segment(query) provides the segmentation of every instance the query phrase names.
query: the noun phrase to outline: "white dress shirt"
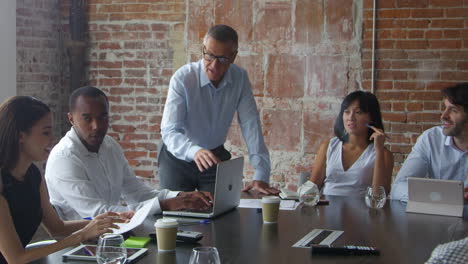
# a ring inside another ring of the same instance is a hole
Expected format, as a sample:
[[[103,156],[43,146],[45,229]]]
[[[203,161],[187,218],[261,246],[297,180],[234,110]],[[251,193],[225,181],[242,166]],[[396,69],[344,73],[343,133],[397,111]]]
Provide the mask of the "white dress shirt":
[[[235,112],[237,112],[238,119],[249,153],[249,161],[255,169],[254,179],[269,182],[270,170],[270,160],[268,150],[264,142],[259,115],[246,71],[232,63],[217,88],[209,80],[204,69],[203,60],[188,64],[177,70],[170,80],[169,89],[162,120],[161,129],[162,138],[169,152],[177,158],[189,162],[193,161],[196,152],[202,149],[213,149],[225,143]]]
[[[137,179],[127,161],[119,144],[112,138],[106,135],[98,153],[89,152],[83,144],[72,127],[53,149],[49,156],[46,167],[45,176],[51,203],[57,210],[63,220],[75,220],[94,216],[109,211],[119,212],[138,209],[148,202],[153,202],[151,213],[161,213],[159,201],[177,196],[178,192],[172,192],[168,190],[154,190]],[[127,202],[126,206],[121,205],[122,199]]]
[[[436,179],[455,180],[463,181],[465,186],[468,186],[468,151],[462,151],[455,146],[452,137],[444,135],[441,126],[437,126],[427,130],[419,137],[415,145],[400,170],[395,181],[392,186],[391,199],[406,201],[408,200],[408,177],[424,177]]]
[[[365,197],[366,188],[372,185],[372,181],[375,162],[375,151],[373,143],[370,143],[365,150],[360,156],[352,165],[352,166],[345,171],[343,167],[342,158],[342,150],[343,142],[336,137],[335,137],[330,140],[327,151],[326,170],[326,177],[324,180],[323,194],[328,195],[355,196]]]

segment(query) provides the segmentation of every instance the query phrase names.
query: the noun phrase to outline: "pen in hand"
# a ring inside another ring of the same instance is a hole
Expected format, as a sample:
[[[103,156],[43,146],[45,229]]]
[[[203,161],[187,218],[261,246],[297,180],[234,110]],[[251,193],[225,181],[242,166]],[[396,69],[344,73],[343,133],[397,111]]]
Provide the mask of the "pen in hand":
[[[367,127],[375,131],[375,129],[371,126],[373,125],[367,124],[366,125]],[[389,136],[385,134],[385,138],[390,139],[390,137]]]

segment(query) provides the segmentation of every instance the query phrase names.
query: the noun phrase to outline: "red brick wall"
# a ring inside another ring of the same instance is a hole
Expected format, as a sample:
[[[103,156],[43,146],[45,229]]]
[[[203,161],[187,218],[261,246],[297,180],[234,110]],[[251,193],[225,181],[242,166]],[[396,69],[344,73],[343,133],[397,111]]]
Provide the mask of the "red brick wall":
[[[332,125],[342,97],[359,86],[360,67],[360,55],[359,50],[361,21],[358,14],[353,14],[353,5],[359,6],[359,1],[318,1],[302,0],[298,1],[217,1],[212,6],[204,1],[191,1],[193,13],[198,14],[197,10],[207,10],[215,16],[188,16],[188,48],[192,58],[199,58],[200,37],[210,25],[224,23],[232,25],[240,35],[240,51],[236,63],[245,68],[249,73],[254,89],[262,121],[265,140],[270,151],[272,162],[272,182],[288,185],[293,189],[297,182],[297,175],[302,171],[311,169],[314,155],[320,143],[332,134]],[[235,154],[247,154],[238,125],[234,125],[227,144]],[[247,166],[246,175],[251,176],[253,171],[251,167]]]
[[[60,25],[59,0],[37,0],[35,1],[17,1],[16,24],[17,22],[16,35],[17,59],[16,63],[17,71],[17,94],[34,96],[46,102],[52,109],[54,113],[55,128],[55,132],[59,138],[63,131],[62,124],[66,123],[63,112],[67,104],[65,92],[63,84],[64,75],[67,71],[66,57],[63,49],[62,32]]]
[[[240,34],[240,51],[236,62],[248,70],[256,97],[264,129],[264,135],[272,156],[272,181],[276,183],[288,182],[295,186],[296,177],[300,171],[311,168],[314,154],[320,142],[331,135],[331,127],[341,98],[350,91],[359,87],[360,71],[360,12],[353,14],[353,4],[361,8],[360,1],[339,0],[329,1],[306,0],[290,1],[218,1],[128,1],[124,4],[103,0],[90,0],[89,5],[89,25],[91,45],[89,56],[89,78],[91,83],[103,89],[110,95],[112,118],[110,134],[116,138],[126,150],[126,154],[138,176],[151,176],[157,173],[156,148],[160,138],[159,128],[170,76],[181,64],[200,59],[201,41],[209,26],[219,23],[231,24]],[[227,147],[237,155],[245,154],[246,150],[237,124],[233,124]],[[252,177],[252,169],[249,165],[246,170],[247,177]]]
[[[390,149],[395,155],[396,169],[398,169],[420,133],[425,130],[438,124],[442,107],[440,89],[455,83],[468,81],[468,0],[386,0],[377,2],[377,14],[376,35],[377,39],[376,66],[376,93],[381,103],[386,128],[391,137],[389,141]],[[363,85],[364,89],[370,89],[371,69],[372,11],[372,0],[364,0],[363,68]]]
[[[89,55],[89,79],[91,84],[101,88],[109,95],[111,116],[111,125],[108,133],[116,138],[126,151],[126,156],[138,176],[151,177],[157,173],[157,147],[160,137],[160,125],[169,79],[173,72],[177,68],[174,64],[175,58],[174,54],[179,50],[183,53],[183,37],[185,17],[185,1],[145,1],[137,0],[127,1],[121,5],[119,1],[91,0],[88,3],[90,48]]]
[[[157,145],[160,139],[160,123],[170,77],[175,70],[187,62],[200,59],[201,39],[212,24],[223,23],[233,26],[240,34],[240,51],[235,63],[248,70],[260,112],[265,138],[272,157],[272,182],[294,188],[300,171],[311,169],[316,150],[321,142],[332,135],[332,127],[342,99],[346,94],[356,89],[370,89],[370,60],[372,0],[275,0],[267,1],[245,0],[239,1],[217,0],[176,0],[170,1],[138,0],[119,1],[103,0],[88,0],[90,46],[88,75],[90,83],[107,91],[111,102],[112,121],[110,132],[126,150],[126,155],[138,175],[148,177],[157,175]],[[389,147],[395,154],[398,167],[421,132],[437,123],[441,107],[439,89],[447,84],[467,80],[467,0],[378,0],[376,93],[382,104],[386,129],[390,134]],[[236,155],[245,155],[246,151],[238,125],[234,122],[226,146]],[[245,171],[247,178],[252,177],[252,169],[249,164]]]

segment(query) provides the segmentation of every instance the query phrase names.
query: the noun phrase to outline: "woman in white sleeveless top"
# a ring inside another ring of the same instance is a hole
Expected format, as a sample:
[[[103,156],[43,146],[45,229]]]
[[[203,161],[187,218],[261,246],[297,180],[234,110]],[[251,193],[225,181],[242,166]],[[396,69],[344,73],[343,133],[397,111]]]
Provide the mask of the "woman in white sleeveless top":
[[[323,194],[328,195],[355,196],[364,196],[366,188],[370,186],[374,187],[383,186],[389,194],[393,167],[393,155],[384,145],[386,136],[384,132],[379,104],[377,98],[369,92],[355,91],[346,96],[342,103],[340,112],[335,123],[334,131],[336,136],[322,143],[316,156],[310,180],[323,189]]]

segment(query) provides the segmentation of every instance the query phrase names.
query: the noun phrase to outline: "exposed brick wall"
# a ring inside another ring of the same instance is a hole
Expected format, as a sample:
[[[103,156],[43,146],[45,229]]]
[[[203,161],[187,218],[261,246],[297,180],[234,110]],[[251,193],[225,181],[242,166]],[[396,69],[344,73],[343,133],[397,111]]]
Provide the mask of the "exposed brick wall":
[[[271,181],[278,185],[285,185],[294,189],[300,171],[310,170],[320,142],[332,135],[332,125],[342,97],[359,86],[360,79],[361,11],[362,2],[345,0],[323,1],[301,0],[297,1],[244,1],[216,1],[212,4],[202,1],[190,1],[190,13],[187,24],[188,48],[191,58],[199,58],[201,38],[209,26],[220,23],[230,24],[240,33],[240,50],[236,63],[245,68],[249,73],[260,112],[265,140],[270,151],[272,163],[272,172]],[[236,154],[247,155],[238,124],[231,129],[227,146]],[[246,174],[249,179],[254,171],[248,164]],[[215,14],[212,16],[199,16],[200,10]]]
[[[217,23],[230,24],[240,33],[240,50],[236,63],[248,71],[259,108],[266,141],[272,157],[272,182],[294,188],[300,171],[310,170],[319,144],[332,135],[332,127],[342,99],[346,94],[356,89],[370,89],[372,0],[244,0],[240,1],[218,0],[157,0],[130,0],[124,1],[88,0],[89,34],[88,81],[106,91],[111,102],[112,121],[109,133],[116,138],[126,151],[126,155],[138,176],[150,177],[157,174],[157,145],[160,139],[159,129],[169,80],[173,72],[185,63],[200,59],[201,41],[208,28]],[[437,124],[441,107],[439,89],[448,84],[468,80],[468,12],[468,0],[378,0],[376,93],[383,108],[386,129],[390,134],[389,147],[395,154],[397,170],[421,131]],[[48,95],[45,100],[54,104],[63,104],[67,91],[61,92],[50,73],[66,80],[68,63],[59,42],[56,47],[43,46],[47,41],[36,41],[46,36],[32,36],[42,31],[33,32],[30,28],[47,27],[55,38],[67,40],[67,0],[61,0],[62,24],[61,31],[53,9],[58,0],[42,1],[19,1],[19,30],[24,26],[23,36],[18,37],[19,53],[28,50],[41,50],[61,56],[57,64],[43,63],[37,66],[30,55],[29,66],[36,65],[28,71],[20,59],[18,77],[21,93]],[[245,155],[246,151],[238,124],[234,121],[226,146],[236,155]],[[38,13],[26,10],[31,8],[42,9],[49,5],[47,19],[31,21]],[[249,164],[244,172],[249,179],[252,175],[252,169]]]
[[[89,55],[89,79],[91,84],[101,88],[109,95],[111,116],[111,124],[109,132],[123,147],[127,158],[138,176],[151,177],[157,173],[157,147],[160,137],[160,125],[169,79],[174,71],[186,62],[184,47],[185,1],[143,1],[139,0],[127,1],[117,1],[89,0],[88,5],[90,50]]]
[[[468,81],[468,0],[386,0],[377,2],[377,10],[376,36],[377,40],[376,65],[376,93],[381,103],[386,128],[391,138],[389,141],[390,149],[395,155],[396,169],[400,167],[404,159],[421,132],[440,123],[439,119],[442,107],[440,89],[455,83]],[[363,83],[363,88],[370,89],[371,70],[372,0],[365,0],[364,5]]]
[[[62,124],[66,123],[63,108],[67,103],[65,92],[62,81],[63,75],[67,72],[65,60],[60,22],[59,0],[17,0],[17,7],[17,94],[34,96],[46,102],[51,108],[54,114],[54,130],[58,138],[63,134]]]
[[[103,89],[110,95],[112,118],[110,134],[116,138],[126,150],[126,154],[138,176],[151,176],[157,173],[156,147],[160,139],[160,123],[170,77],[175,70],[186,62],[200,59],[201,41],[209,26],[219,23],[231,24],[240,34],[240,51],[236,63],[248,70],[256,97],[264,129],[264,135],[272,156],[272,181],[276,183],[288,182],[294,185],[299,171],[311,168],[313,159],[320,142],[331,135],[331,128],[339,102],[344,95],[360,86],[361,45],[362,1],[337,0],[331,1],[304,0],[292,1],[225,1],[221,0],[209,1],[200,0],[188,1],[127,1],[123,2],[91,0],[89,4],[89,26],[91,45],[90,53],[89,76],[91,83]],[[231,130],[227,146],[236,155],[247,154],[237,123]],[[252,177],[252,168],[248,166],[245,174]]]

